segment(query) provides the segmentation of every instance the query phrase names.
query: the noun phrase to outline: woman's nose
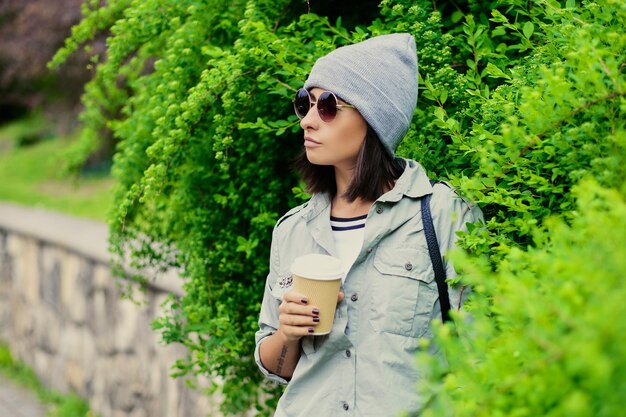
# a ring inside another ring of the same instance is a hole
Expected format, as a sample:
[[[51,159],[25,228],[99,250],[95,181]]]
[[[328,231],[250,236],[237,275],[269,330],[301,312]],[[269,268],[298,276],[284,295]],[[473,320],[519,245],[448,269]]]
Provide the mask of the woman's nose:
[[[316,103],[314,103],[310,108],[305,117],[301,119],[300,124],[301,127],[304,131],[308,128],[316,129],[321,121],[317,112]]]

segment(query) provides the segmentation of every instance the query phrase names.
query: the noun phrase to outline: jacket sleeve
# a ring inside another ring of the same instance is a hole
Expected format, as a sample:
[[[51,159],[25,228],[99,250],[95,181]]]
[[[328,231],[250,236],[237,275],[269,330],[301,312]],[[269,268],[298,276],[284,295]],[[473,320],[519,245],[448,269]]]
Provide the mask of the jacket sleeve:
[[[259,328],[255,335],[255,339],[256,345],[254,353],[255,362],[265,377],[280,384],[288,384],[287,380],[268,371],[263,365],[260,359],[259,347],[267,337],[275,333],[279,325],[279,315],[278,310],[281,300],[276,298],[272,293],[273,287],[278,283],[279,260],[278,241],[276,235],[276,229],[275,227],[272,239],[270,258],[270,269],[266,280],[265,289],[258,322]]]
[[[445,184],[436,184],[434,187],[434,193],[431,202],[431,210],[433,217],[433,221],[441,253],[444,258],[444,264],[446,272],[446,276],[448,280],[455,278],[458,274],[451,262],[446,259],[446,255],[450,249],[454,248],[459,238],[457,234],[460,231],[468,231],[467,224],[479,222],[484,225],[484,220],[482,212],[479,207],[466,201],[458,195],[455,191]],[[470,288],[461,284],[449,286],[449,293],[451,308],[455,310],[459,310],[463,304],[470,292]]]

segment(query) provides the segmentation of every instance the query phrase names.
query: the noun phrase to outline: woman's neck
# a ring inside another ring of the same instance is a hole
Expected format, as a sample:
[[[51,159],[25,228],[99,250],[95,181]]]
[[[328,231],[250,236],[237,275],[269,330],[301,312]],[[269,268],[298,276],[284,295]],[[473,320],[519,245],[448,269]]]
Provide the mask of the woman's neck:
[[[336,166],[335,167],[336,193],[331,202],[331,217],[349,218],[356,217],[367,214],[373,202],[358,198],[353,201],[349,201],[344,197],[352,181],[354,170],[353,168],[349,169],[344,167]]]
[[[331,216],[341,218],[352,218],[368,214],[369,210],[374,202],[371,201],[366,201],[360,198],[358,198],[351,202],[341,195],[337,193],[333,198],[331,204]]]
[[[339,166],[335,166],[335,174],[336,188],[337,192],[336,195],[340,196],[344,195],[347,191],[352,181],[353,176],[354,172],[354,167],[347,168]]]

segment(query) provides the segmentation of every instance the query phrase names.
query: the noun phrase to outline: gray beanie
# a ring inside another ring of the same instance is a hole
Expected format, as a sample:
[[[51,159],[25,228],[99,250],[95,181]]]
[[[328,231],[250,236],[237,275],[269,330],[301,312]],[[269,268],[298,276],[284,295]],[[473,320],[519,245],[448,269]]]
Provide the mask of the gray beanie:
[[[341,47],[318,59],[314,65],[304,85],[306,89],[317,87],[334,93],[341,99],[354,106],[377,134],[388,153],[393,157],[397,146],[407,132],[416,106],[418,86],[417,75],[417,59],[415,41],[411,34],[399,33],[374,37],[356,44]]]

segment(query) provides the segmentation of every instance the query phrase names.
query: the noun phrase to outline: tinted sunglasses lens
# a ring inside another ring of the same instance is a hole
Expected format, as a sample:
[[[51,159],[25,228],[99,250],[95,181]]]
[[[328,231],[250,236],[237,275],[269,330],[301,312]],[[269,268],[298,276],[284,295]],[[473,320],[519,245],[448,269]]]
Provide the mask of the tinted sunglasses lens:
[[[311,108],[309,96],[307,90],[303,89],[299,89],[297,92],[293,102],[294,106],[294,110],[296,114],[300,119],[304,118],[310,109]]]
[[[319,97],[317,101],[317,108],[321,119],[325,122],[331,122],[335,117],[337,113],[337,101],[335,97],[332,93],[328,92],[323,92]]]

